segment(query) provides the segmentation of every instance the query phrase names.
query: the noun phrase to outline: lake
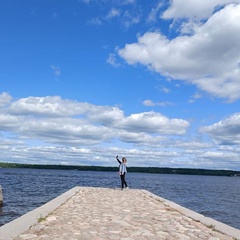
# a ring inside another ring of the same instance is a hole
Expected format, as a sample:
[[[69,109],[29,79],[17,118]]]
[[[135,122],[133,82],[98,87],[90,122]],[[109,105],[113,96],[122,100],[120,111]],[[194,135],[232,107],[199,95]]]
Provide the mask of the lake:
[[[167,199],[206,216],[222,222],[236,228],[240,229],[240,210],[239,206],[240,200],[240,177],[207,176],[164,174],[134,173],[128,173],[126,179],[130,188],[143,189],[147,190],[163,198]],[[105,187],[115,188],[120,186],[120,180],[117,172],[78,171],[64,170],[17,169],[10,169],[0,168],[0,184],[3,189],[4,204],[2,208],[0,206],[0,226],[1,226],[57,197],[59,195],[76,186]]]

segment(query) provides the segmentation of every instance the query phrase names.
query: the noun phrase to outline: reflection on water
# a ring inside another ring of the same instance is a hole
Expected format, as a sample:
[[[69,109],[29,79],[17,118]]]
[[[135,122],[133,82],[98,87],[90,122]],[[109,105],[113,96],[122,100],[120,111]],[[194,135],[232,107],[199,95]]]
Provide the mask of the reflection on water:
[[[195,176],[189,175],[175,175],[155,174],[133,173],[127,173],[127,179],[128,183],[131,188],[144,189],[152,192],[157,195],[177,203],[204,215],[225,223],[234,227],[240,229],[240,211],[239,207],[240,197],[240,177]],[[120,180],[117,172],[104,172],[82,171],[58,170],[19,169],[8,169],[0,168],[0,184],[3,188],[4,204],[0,211],[0,226],[38,207],[70,189],[76,186],[107,187],[120,187]]]

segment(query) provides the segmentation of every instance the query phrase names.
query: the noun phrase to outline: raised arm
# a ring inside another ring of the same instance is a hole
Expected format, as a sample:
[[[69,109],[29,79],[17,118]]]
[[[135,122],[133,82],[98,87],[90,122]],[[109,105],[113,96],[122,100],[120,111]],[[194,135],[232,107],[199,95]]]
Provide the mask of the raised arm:
[[[121,162],[118,157],[119,156],[116,156],[116,160],[120,163],[118,164],[121,164]]]

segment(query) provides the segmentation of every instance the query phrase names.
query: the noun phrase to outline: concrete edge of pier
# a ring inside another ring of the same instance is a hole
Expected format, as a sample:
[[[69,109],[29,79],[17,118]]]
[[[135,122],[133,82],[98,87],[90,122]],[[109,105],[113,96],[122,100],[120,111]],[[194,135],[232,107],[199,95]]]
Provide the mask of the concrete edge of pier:
[[[170,207],[183,214],[191,218],[196,221],[198,221],[207,226],[220,232],[235,238],[238,239],[240,239],[240,230],[230,226],[221,222],[205,216],[196,212],[193,211],[175,203],[160,197],[148,191],[144,190],[142,190],[142,192],[151,197],[159,201],[165,205]]]
[[[0,227],[0,240],[10,240],[19,235],[27,230],[33,225],[37,223],[42,218],[44,218],[64,203],[79,191],[80,187],[75,187],[57,197],[43,205],[31,211],[12,221]]]
[[[74,195],[82,188],[90,188],[88,187],[78,187],[73,188],[52,200],[45,204],[35,209],[12,221],[0,227],[0,240],[11,240],[18,236],[30,228],[30,227],[39,222],[42,217],[43,219],[56,209],[63,204]],[[181,206],[175,203],[160,197],[146,190],[138,189],[142,194],[146,195],[177,211],[184,215],[189,217],[196,221],[200,222],[208,227],[227,235],[232,237],[236,239],[240,239],[240,230],[237,229],[218,221],[195,212],[191,210]]]

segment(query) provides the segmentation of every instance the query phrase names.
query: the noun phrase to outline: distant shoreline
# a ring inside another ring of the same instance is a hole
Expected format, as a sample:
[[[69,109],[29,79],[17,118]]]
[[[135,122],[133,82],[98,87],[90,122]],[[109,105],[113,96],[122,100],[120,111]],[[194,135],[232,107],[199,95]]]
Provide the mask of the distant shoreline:
[[[201,169],[181,168],[177,168],[157,167],[128,167],[128,172],[147,173],[169,174],[173,174],[196,175],[219,176],[240,176],[240,171],[229,170],[205,169]],[[110,171],[114,172],[118,170],[118,168],[116,167],[93,166],[65,165],[55,165],[33,164],[24,164],[16,163],[0,162],[0,168],[18,168],[41,169],[64,170],[90,171]]]

